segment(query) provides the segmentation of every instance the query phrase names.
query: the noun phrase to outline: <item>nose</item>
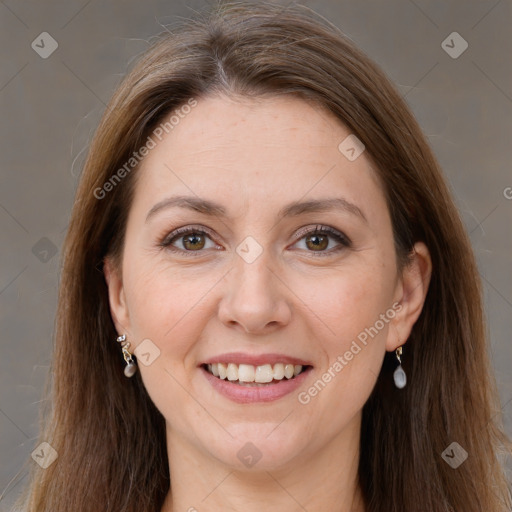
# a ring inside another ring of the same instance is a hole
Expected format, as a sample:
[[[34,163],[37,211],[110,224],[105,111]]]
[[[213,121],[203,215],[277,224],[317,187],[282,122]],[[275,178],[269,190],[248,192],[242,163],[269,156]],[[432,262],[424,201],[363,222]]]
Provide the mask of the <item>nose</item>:
[[[224,295],[220,301],[218,315],[220,320],[228,327],[241,329],[244,333],[259,334],[267,334],[288,324],[291,318],[290,294],[281,277],[271,268],[264,252],[258,259],[249,264],[237,255],[235,258],[233,271],[228,273],[225,278],[227,281]]]

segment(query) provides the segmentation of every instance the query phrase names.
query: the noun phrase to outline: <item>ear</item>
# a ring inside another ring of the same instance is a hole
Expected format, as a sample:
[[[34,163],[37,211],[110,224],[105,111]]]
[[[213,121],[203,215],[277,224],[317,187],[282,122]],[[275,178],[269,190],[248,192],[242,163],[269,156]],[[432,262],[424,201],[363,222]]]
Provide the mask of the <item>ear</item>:
[[[127,307],[122,278],[121,271],[112,261],[108,256],[104,261],[103,270],[108,289],[109,302],[111,314],[113,320],[118,334],[130,334],[130,329],[129,312]]]
[[[429,285],[432,269],[432,264],[430,254],[426,245],[422,242],[417,242],[414,247],[410,255],[410,260],[404,269],[398,283],[396,292],[395,299],[402,307],[397,313],[392,322],[394,329],[389,330],[386,346],[386,351],[393,351],[400,346],[404,344],[410,335],[414,324],[420,315],[423,308]]]

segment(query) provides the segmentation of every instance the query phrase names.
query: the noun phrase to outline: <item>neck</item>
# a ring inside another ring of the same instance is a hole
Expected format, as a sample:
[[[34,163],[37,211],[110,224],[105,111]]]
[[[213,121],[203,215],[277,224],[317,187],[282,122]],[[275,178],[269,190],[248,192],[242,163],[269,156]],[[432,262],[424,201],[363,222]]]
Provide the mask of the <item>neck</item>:
[[[257,465],[247,471],[242,471],[224,464],[187,442],[175,432],[167,430],[167,443],[171,481],[171,487],[161,512],[216,512],[220,510],[228,512],[258,512],[263,509],[268,512],[303,511],[364,512],[365,510],[357,476],[359,455],[360,417],[350,426],[311,456],[298,456],[285,465],[271,469],[257,470]]]

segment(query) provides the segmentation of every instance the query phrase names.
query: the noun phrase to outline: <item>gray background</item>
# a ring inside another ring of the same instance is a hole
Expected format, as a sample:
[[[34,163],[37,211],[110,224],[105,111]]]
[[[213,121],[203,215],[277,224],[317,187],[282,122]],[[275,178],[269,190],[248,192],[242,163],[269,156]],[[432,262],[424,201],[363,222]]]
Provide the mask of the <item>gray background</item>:
[[[179,16],[187,16],[204,2],[64,0],[30,1],[0,1],[0,109],[1,113],[0,236],[0,311],[1,333],[0,374],[0,491],[0,510],[7,510],[27,481],[27,460],[37,444],[38,410],[51,356],[59,256],[75,189],[88,144],[107,101],[132,60],[147,48],[148,40]],[[472,240],[483,280],[492,359],[495,368],[508,435],[512,435],[512,351],[511,346],[512,318],[511,235],[512,213],[511,132],[512,110],[512,0],[470,1],[395,0],[391,1],[302,1],[336,24],[383,68],[405,97],[422,126],[446,174]],[[440,44],[455,30],[469,43],[468,49],[457,58],[450,57]],[[56,51],[44,60],[30,45],[43,32],[48,32],[59,43]]]

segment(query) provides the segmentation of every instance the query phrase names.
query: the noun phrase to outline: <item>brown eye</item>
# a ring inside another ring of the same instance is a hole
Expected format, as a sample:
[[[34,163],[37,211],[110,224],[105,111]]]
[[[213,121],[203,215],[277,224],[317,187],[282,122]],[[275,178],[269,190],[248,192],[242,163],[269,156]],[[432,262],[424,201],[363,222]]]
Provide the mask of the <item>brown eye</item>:
[[[178,253],[184,255],[192,255],[192,253],[198,253],[198,255],[205,253],[209,249],[222,249],[212,239],[212,235],[203,228],[191,227],[180,228],[174,231],[161,241],[159,245],[175,253]]]
[[[317,225],[315,229],[302,229],[298,234],[298,239],[295,245],[300,249],[310,253],[314,253],[319,256],[327,256],[335,253],[347,248],[351,247],[351,241],[347,236],[337,230],[328,226]]]
[[[195,250],[202,249],[205,244],[205,239],[204,235],[197,233],[192,233],[182,237],[183,241],[182,244],[185,249],[190,250]]]
[[[329,237],[325,235],[319,234],[314,234],[306,236],[306,241],[306,246],[314,251],[319,250],[323,250],[327,248],[329,243]]]

